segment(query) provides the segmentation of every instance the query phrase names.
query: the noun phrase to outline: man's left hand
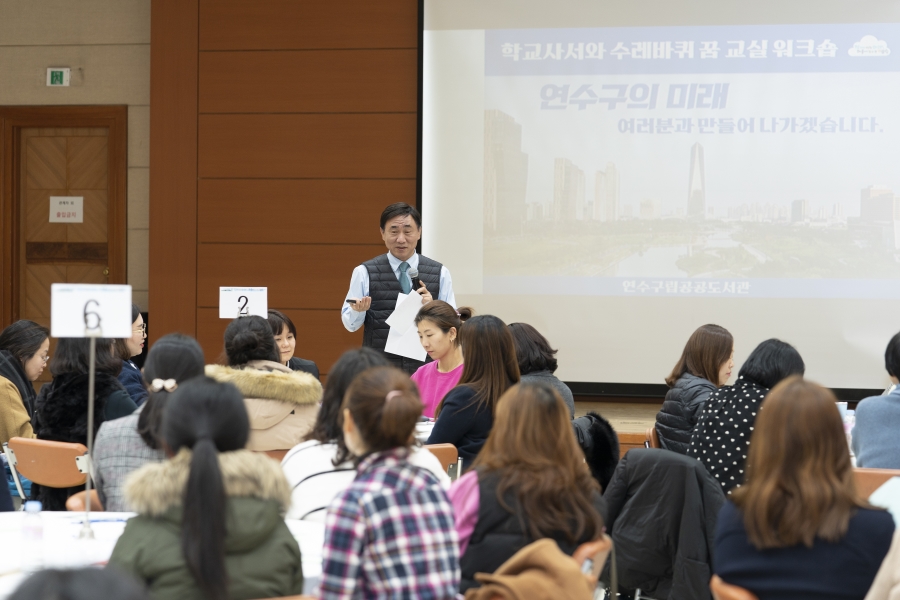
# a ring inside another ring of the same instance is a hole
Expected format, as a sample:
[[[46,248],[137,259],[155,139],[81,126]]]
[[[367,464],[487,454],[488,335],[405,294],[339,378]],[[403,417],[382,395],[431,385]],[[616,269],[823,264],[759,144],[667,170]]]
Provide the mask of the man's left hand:
[[[424,282],[420,282],[420,288],[416,290],[422,297],[423,301],[423,305],[428,303],[432,301],[433,297],[427,289]]]

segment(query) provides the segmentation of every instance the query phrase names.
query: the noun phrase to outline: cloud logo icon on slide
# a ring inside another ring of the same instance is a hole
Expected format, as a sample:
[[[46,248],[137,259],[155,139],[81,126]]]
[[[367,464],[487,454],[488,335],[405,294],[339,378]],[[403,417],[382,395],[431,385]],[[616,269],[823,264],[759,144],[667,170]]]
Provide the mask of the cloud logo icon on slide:
[[[862,37],[860,41],[854,43],[852,47],[848,50],[848,54],[852,57],[873,57],[888,56],[891,52],[887,44],[884,40],[878,40],[875,36],[867,35]]]

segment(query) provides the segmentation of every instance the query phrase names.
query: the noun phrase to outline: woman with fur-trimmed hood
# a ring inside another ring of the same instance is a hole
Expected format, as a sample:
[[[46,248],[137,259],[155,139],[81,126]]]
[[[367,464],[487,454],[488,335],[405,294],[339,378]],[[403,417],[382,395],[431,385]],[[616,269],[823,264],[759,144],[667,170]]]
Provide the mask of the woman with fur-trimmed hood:
[[[242,392],[250,421],[250,436],[246,449],[260,451],[289,449],[301,442],[314,424],[322,396],[322,386],[316,378],[305,372],[293,371],[279,362],[280,355],[267,320],[257,316],[237,318],[229,324],[224,337],[228,366],[207,365],[206,374],[218,381],[233,384]]]
[[[290,504],[290,489],[279,465],[264,454],[244,450],[249,434],[249,421],[239,392],[233,387],[202,376],[189,380],[175,391],[165,407],[162,430],[166,445],[173,457],[162,463],[147,464],[129,476],[125,491],[128,504],[139,513],[128,521],[108,563],[129,573],[147,585],[154,598],[170,600],[236,600],[277,597],[299,594],[304,590],[300,548],[282,518]]]

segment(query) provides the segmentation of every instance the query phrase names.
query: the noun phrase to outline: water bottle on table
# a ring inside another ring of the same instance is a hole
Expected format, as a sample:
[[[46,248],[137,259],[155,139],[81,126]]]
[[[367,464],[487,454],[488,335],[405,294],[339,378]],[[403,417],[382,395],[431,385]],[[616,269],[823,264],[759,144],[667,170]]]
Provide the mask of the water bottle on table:
[[[43,566],[43,531],[42,504],[38,501],[26,501],[25,506],[25,512],[22,524],[22,551],[21,555],[22,565],[22,570],[28,572],[40,570]]]

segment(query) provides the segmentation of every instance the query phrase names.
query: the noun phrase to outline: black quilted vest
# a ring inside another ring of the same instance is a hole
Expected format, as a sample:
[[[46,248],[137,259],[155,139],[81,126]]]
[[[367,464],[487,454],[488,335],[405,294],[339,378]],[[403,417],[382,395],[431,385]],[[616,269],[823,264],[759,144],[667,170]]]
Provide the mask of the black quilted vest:
[[[395,308],[398,294],[403,292],[396,276],[385,253],[375,258],[363,263],[369,274],[369,295],[372,299],[371,308],[365,313],[363,346],[384,351],[390,327],[385,322]],[[438,299],[440,288],[440,275],[442,267],[440,263],[419,255],[418,276],[425,284],[433,299]],[[410,361],[419,365],[424,363],[417,361]]]

